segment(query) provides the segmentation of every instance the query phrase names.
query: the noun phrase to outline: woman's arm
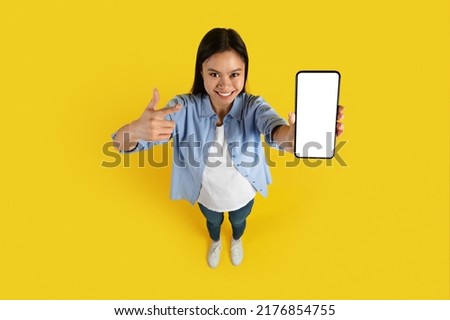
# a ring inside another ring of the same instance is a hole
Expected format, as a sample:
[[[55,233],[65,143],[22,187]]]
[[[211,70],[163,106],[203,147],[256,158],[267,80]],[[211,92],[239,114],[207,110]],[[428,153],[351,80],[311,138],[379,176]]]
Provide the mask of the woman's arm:
[[[283,125],[276,127],[272,133],[272,138],[275,143],[283,149],[287,151],[292,153],[294,150],[294,146],[295,124],[295,112],[290,112],[288,116],[288,125]]]

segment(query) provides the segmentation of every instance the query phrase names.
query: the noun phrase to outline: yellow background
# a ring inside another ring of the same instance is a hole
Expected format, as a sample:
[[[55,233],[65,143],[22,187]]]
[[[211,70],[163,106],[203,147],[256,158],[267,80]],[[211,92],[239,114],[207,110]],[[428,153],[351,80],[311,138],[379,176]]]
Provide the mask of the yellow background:
[[[0,63],[1,143],[0,298],[5,299],[449,299],[449,126],[450,84],[450,1],[224,1],[48,1],[3,1],[0,7]],[[216,26],[236,28],[245,41],[250,55],[249,92],[262,95],[284,117],[294,108],[294,75],[300,69],[338,69],[342,76],[340,103],[346,106],[346,131],[340,141],[347,141],[339,153],[348,166],[322,163],[314,169],[301,162],[289,169],[294,157],[271,151],[273,181],[267,198],[258,197],[244,238],[245,258],[242,267],[232,267],[229,255],[230,223],[223,226],[224,249],[219,269],[209,270],[206,261],[208,238],[204,221],[197,208],[184,201],[169,201],[170,168],[138,167],[136,154],[130,158],[131,167],[104,168],[101,162],[113,160],[101,151],[115,129],[139,116],[150,99],[153,86],[159,88],[164,103],[176,94],[188,92],[192,84],[196,49],[204,33]]]

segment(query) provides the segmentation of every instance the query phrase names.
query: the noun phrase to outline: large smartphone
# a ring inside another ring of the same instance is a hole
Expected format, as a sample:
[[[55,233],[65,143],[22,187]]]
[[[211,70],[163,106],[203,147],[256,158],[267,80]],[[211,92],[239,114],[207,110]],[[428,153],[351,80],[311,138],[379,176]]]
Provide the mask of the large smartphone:
[[[308,158],[329,159],[333,157],[335,152],[336,132],[336,123],[338,112],[338,107],[340,80],[340,73],[337,71],[322,70],[320,71],[299,71],[296,75],[296,103],[295,110],[296,116],[294,154],[300,158]]]

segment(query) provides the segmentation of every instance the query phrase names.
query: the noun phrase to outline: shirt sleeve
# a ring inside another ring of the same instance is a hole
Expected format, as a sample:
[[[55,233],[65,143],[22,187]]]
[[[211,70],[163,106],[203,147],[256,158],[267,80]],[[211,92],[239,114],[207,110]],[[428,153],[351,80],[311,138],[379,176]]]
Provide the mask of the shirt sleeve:
[[[119,153],[132,153],[144,150],[147,150],[153,147],[153,146],[163,144],[168,142],[168,140],[160,141],[148,141],[142,140],[140,139],[134,148],[129,150],[118,150]],[[114,140],[115,137],[117,133],[118,132],[114,132],[111,136],[112,139]]]
[[[261,97],[257,97],[255,102],[256,106],[255,113],[255,117],[256,125],[260,133],[264,135],[266,143],[270,146],[275,148],[282,149],[273,139],[272,134],[275,129],[280,126],[287,124],[286,120],[279,116],[273,108],[266,102]]]

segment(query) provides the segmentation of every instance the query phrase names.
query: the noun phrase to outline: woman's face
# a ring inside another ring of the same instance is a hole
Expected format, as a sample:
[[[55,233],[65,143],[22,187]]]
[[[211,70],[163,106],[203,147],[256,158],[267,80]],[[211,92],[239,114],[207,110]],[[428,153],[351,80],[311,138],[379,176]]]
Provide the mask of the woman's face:
[[[237,52],[233,50],[226,51],[214,54],[202,63],[202,75],[206,92],[209,94],[212,103],[215,108],[223,109],[227,109],[231,104],[239,93],[243,90],[245,79],[245,66],[243,61]]]

